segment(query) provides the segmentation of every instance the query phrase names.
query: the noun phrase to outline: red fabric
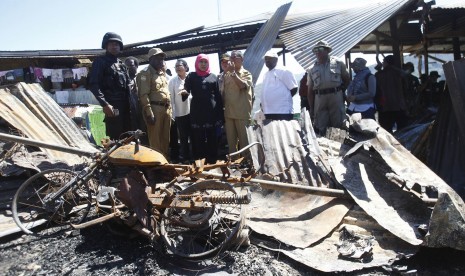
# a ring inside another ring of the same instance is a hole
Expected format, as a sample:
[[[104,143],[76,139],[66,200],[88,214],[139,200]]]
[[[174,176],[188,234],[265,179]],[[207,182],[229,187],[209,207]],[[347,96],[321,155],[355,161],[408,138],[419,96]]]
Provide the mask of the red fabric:
[[[197,75],[201,76],[202,77],[207,76],[210,74],[209,59],[207,55],[203,54],[199,54],[196,59],[195,64],[195,68]],[[205,60],[208,62],[208,66],[206,71],[202,71],[199,67],[199,64],[200,60]]]

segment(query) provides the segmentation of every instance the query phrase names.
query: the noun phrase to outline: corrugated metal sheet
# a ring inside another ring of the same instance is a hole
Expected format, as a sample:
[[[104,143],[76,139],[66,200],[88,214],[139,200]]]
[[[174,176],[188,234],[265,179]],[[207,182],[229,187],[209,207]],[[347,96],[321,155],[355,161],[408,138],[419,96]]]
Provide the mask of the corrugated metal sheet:
[[[422,38],[419,29],[419,25],[405,24],[410,19],[418,19],[421,14],[420,10],[409,16],[410,5],[419,0],[396,0],[376,3],[344,10],[339,9],[297,14],[287,16],[280,30],[280,37],[273,43],[281,45],[283,40],[287,49],[291,51],[304,68],[308,67],[313,61],[313,55],[310,51],[315,42],[321,39],[327,39],[334,47],[333,55],[341,57],[346,52],[356,46],[355,50],[365,53],[376,53],[376,36],[369,32],[376,30],[389,36],[389,26],[386,22],[392,15],[405,11],[397,23],[402,23],[398,32],[399,41],[406,52],[422,51]],[[246,49],[264,22],[270,19],[271,13],[264,13],[256,16],[208,27],[202,26],[164,37],[143,42],[127,44],[121,57],[134,56],[140,59],[142,64],[147,63],[147,53],[152,46],[160,47],[167,53],[168,59],[173,59],[192,56],[202,53],[219,53],[236,49]],[[0,51],[0,70],[28,67],[31,63],[32,58],[37,67],[44,67],[51,63],[72,66],[83,63],[76,60],[80,57],[92,59],[103,52],[100,48],[88,50],[66,50]],[[432,15],[445,16],[447,20],[462,12],[465,8],[462,3],[457,5],[433,6]],[[434,41],[429,47],[428,52],[452,52],[451,39],[438,41]],[[380,50],[384,53],[392,51],[390,38],[383,37],[380,41]],[[464,24],[460,17],[456,25],[460,29]],[[434,30],[435,35],[441,33]],[[258,55],[253,59],[262,57]],[[138,47],[144,45],[148,47]]]
[[[405,51],[414,52],[420,48],[422,39],[419,25],[407,24],[409,19],[418,19],[421,10],[413,14],[408,14],[417,0],[396,0],[376,3],[344,10],[340,9],[297,14],[287,16],[280,30],[278,39],[273,44],[281,46],[283,41],[286,47],[296,58],[303,67],[307,67],[313,62],[313,55],[310,51],[315,42],[321,39],[327,39],[334,47],[333,55],[341,57],[346,52],[355,46],[355,50],[365,53],[376,53],[376,36],[370,32],[376,30],[389,36],[389,23],[385,21],[398,12],[402,14],[398,21],[399,25],[398,38]],[[194,56],[200,53],[219,53],[236,49],[244,49],[248,47],[264,23],[270,19],[271,13],[264,13],[252,17],[208,27],[198,27],[158,39],[126,45],[121,57],[134,56],[140,59],[142,64],[147,63],[147,52],[152,47],[161,47],[167,54],[168,59],[173,59]],[[32,61],[24,59],[32,59],[37,66],[44,67],[52,59],[54,64],[71,65],[82,64],[76,59],[80,57],[92,59],[103,52],[99,48],[88,50],[54,50],[32,51],[0,51],[0,70],[5,70],[29,66]],[[446,17],[453,12],[457,14],[464,10],[461,4],[450,6],[433,7],[431,13]],[[451,40],[434,41],[429,47],[429,52],[452,52]],[[391,42],[388,37],[381,37],[379,50],[384,53],[392,51]],[[459,17],[457,25],[460,29],[463,23]],[[254,55],[253,59],[259,59],[262,55]],[[434,31],[434,36],[440,32]]]
[[[252,237],[252,242],[257,245],[277,252],[280,252],[292,259],[316,270],[329,273],[329,275],[377,275],[373,274],[363,273],[363,269],[374,267],[388,267],[398,260],[408,258],[418,251],[418,247],[410,245],[388,232],[362,210],[356,206],[349,211],[340,224],[338,228],[334,229],[327,237],[313,246],[305,248],[298,248],[287,246],[279,242],[268,240],[259,239],[258,237]],[[373,237],[373,246],[371,258],[365,260],[361,258],[357,260],[346,258],[340,255],[337,249],[340,242],[340,231],[343,227],[357,234]],[[319,275],[323,273],[311,273],[310,271],[309,275]],[[292,235],[293,233],[286,232],[285,234]]]
[[[331,233],[341,222],[344,217],[353,205],[353,201],[349,199],[343,199],[317,195],[306,195],[295,193],[285,192],[262,193],[258,191],[252,194],[253,201],[247,207],[247,225],[254,231],[260,234],[272,237],[288,245],[300,248],[304,248],[313,245]]]
[[[67,143],[70,147],[75,147],[90,151],[96,152],[96,149],[89,143],[87,141],[80,130],[76,126],[72,120],[67,116],[56,102],[47,95],[47,94],[39,84],[30,84],[20,83],[16,86],[17,88],[22,100],[42,122],[44,122],[57,132]]]
[[[272,48],[276,40],[277,35],[292,3],[292,2],[280,6],[271,18],[263,25],[255,36],[250,44],[247,48],[243,64],[244,68],[251,72],[253,79],[253,83],[255,84],[259,76],[264,64],[264,59],[263,57],[266,52],[267,51]]]
[[[238,20],[228,22],[204,28],[200,33],[204,32],[217,31],[223,31],[229,28],[234,28],[238,26],[245,25],[247,25],[259,23],[263,23],[272,17],[273,13],[268,12],[270,13],[264,13],[260,14],[250,17]]]
[[[436,6],[433,6],[433,10],[438,9],[460,9],[465,8],[465,3],[451,3],[453,4],[448,4]]]
[[[465,198],[465,145],[463,141],[465,140],[465,123],[463,113],[465,106],[465,80],[460,76],[465,76],[465,60],[461,60],[447,63],[443,66],[449,90],[449,93],[446,93],[441,100],[441,105],[439,109],[431,137],[431,141],[428,159],[428,165],[463,198]]]
[[[332,167],[339,182],[347,188],[359,205],[363,209],[389,231],[400,238],[412,244],[416,244],[412,234],[423,241],[422,245],[430,247],[448,247],[460,250],[465,250],[465,204],[458,194],[427,166],[417,159],[390,134],[382,128],[378,128],[376,138],[361,141],[348,151],[340,152],[344,156],[343,163]],[[427,199],[437,199],[432,214],[427,214],[432,211],[417,206]],[[418,230],[417,225],[425,224],[428,219],[428,233],[425,235]],[[411,227],[410,234],[404,231]],[[408,225],[396,221],[404,220]],[[389,182],[384,184],[382,179]],[[359,185],[363,181],[364,185]]]
[[[291,22],[286,22],[285,28],[293,27],[290,31],[285,31],[279,35],[287,48],[291,52],[302,67],[307,68],[314,62],[315,57],[311,50],[318,41],[323,39],[328,41],[333,48],[331,55],[341,57],[380,25],[400,10],[412,2],[414,0],[396,0],[376,3],[365,6],[323,14],[319,12],[313,15],[301,15],[305,18],[293,18]],[[308,25],[309,21],[314,23]]]
[[[0,109],[0,116],[6,120],[9,124],[23,132],[27,137],[45,142],[74,147],[93,152],[97,151],[86,139],[72,120],[68,118],[61,108],[54,102],[38,84],[31,84],[20,83],[10,86],[2,87],[0,91],[2,95],[0,99],[2,107]],[[82,163],[83,160],[76,155],[44,149],[49,155],[58,159],[63,160],[69,164],[75,164]]]
[[[448,8],[441,7],[433,7],[429,14],[430,20],[427,25],[427,33],[425,34],[428,39],[428,52],[440,52],[444,53],[449,52],[453,52],[453,38],[456,37],[462,42],[465,38],[465,8],[460,6]],[[459,43],[460,50],[465,52],[465,46],[463,43]],[[420,14],[417,16],[421,16],[421,12]]]
[[[307,112],[303,112],[301,120],[284,121],[278,120],[271,121],[265,120],[263,125],[250,126],[247,130],[250,143],[255,142],[259,142],[263,145],[265,157],[265,163],[260,172],[279,181],[296,184],[310,186],[325,186],[330,183],[326,177],[329,173],[324,170],[326,159],[319,147]],[[259,167],[258,161],[262,158],[261,153],[256,147],[252,147],[251,150],[255,168]]]

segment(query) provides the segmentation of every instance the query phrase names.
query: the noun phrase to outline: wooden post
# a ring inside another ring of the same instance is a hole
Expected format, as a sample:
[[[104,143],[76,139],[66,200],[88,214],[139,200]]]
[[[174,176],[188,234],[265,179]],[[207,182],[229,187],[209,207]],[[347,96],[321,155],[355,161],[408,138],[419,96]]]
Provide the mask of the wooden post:
[[[460,42],[459,37],[453,37],[452,42],[453,46],[453,50],[454,60],[458,60],[461,59],[460,46]],[[452,29],[454,32],[457,28],[457,21],[455,17],[452,23]]]
[[[351,52],[350,49],[347,53],[346,51],[345,58],[346,67],[348,68],[350,79],[352,79],[352,70],[350,68],[351,56]]]
[[[399,68],[401,68],[400,59],[400,55],[401,55],[399,42],[398,38],[397,27],[397,18],[398,17],[394,16],[389,20],[390,29],[392,40],[392,48],[395,61],[395,63],[394,65]]]
[[[461,59],[460,44],[459,38],[458,37],[454,37],[453,40],[453,48],[454,60],[458,60]]]
[[[424,67],[426,76],[430,75],[429,74],[429,66],[428,63],[429,63],[428,50],[427,42],[428,42],[427,40],[424,45]]]

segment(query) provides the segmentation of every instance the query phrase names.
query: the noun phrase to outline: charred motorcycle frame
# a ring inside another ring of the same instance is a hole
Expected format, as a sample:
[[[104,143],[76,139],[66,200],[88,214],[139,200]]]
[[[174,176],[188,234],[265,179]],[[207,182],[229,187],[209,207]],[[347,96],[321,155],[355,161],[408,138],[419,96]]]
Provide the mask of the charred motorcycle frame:
[[[236,188],[226,180],[234,174],[235,181],[246,182],[255,174],[256,170],[243,166],[240,159],[233,161],[220,161],[212,165],[205,165],[202,160],[198,160],[192,165],[183,165],[169,164],[162,154],[152,149],[139,145],[139,138],[143,133],[139,131],[125,133],[129,136],[107,145],[102,152],[92,155],[91,161],[83,170],[76,172],[65,169],[54,169],[41,172],[26,180],[19,188],[13,199],[12,210],[14,220],[24,233],[42,236],[55,234],[71,226],[76,229],[80,229],[104,222],[111,225],[111,229],[123,229],[147,236],[151,240],[162,239],[169,253],[188,258],[202,258],[211,256],[226,248],[239,236],[244,225],[244,212],[242,205],[251,202],[250,192],[245,188]],[[222,175],[219,180],[204,176],[202,172],[214,169],[220,170]]]

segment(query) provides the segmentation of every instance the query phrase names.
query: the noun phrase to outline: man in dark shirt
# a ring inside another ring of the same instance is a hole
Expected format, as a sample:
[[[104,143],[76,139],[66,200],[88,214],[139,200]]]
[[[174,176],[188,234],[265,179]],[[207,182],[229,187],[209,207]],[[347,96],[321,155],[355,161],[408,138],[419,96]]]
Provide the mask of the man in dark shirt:
[[[408,119],[406,115],[406,105],[404,96],[406,87],[406,82],[402,74],[401,70],[394,65],[395,60],[393,55],[389,55],[384,58],[383,65],[383,70],[376,74],[377,92],[382,100],[377,103],[379,124],[387,131],[392,133],[396,124],[398,130],[406,126],[408,122]]]
[[[301,80],[300,80],[298,92],[301,98],[301,108],[306,108],[307,110],[309,109],[309,105],[307,95],[308,91],[307,78],[308,74],[306,71],[305,73]]]
[[[130,100],[129,102],[130,89],[129,85],[130,81],[127,68],[117,56],[121,51],[123,47],[121,36],[113,32],[109,32],[104,35],[102,42],[102,49],[106,50],[105,55],[97,57],[93,62],[89,82],[90,89],[102,107],[105,115],[106,133],[111,139],[118,139],[121,133],[125,132],[131,129],[130,112]]]
[[[437,82],[440,77],[440,76],[437,71],[431,71],[429,75],[428,85],[426,89],[426,90],[430,95],[430,100],[431,106],[436,107],[438,107],[440,103],[442,92],[443,94],[444,86],[445,82],[443,81]]]
[[[414,72],[414,66],[412,62],[408,62],[403,65],[404,74],[405,72],[405,76],[407,83],[405,99],[406,101],[406,106],[408,114],[409,115],[413,117],[417,114],[416,113],[418,105],[418,90],[417,90],[420,85],[419,79],[415,76],[411,74]]]
[[[134,57],[130,56],[125,59],[124,64],[126,65],[130,79],[129,87],[131,92],[129,97],[130,101],[131,125],[132,129],[139,129],[145,132],[146,130],[145,122],[143,120],[142,109],[139,102],[138,89],[136,82],[137,68],[138,70],[139,63],[138,59]]]

